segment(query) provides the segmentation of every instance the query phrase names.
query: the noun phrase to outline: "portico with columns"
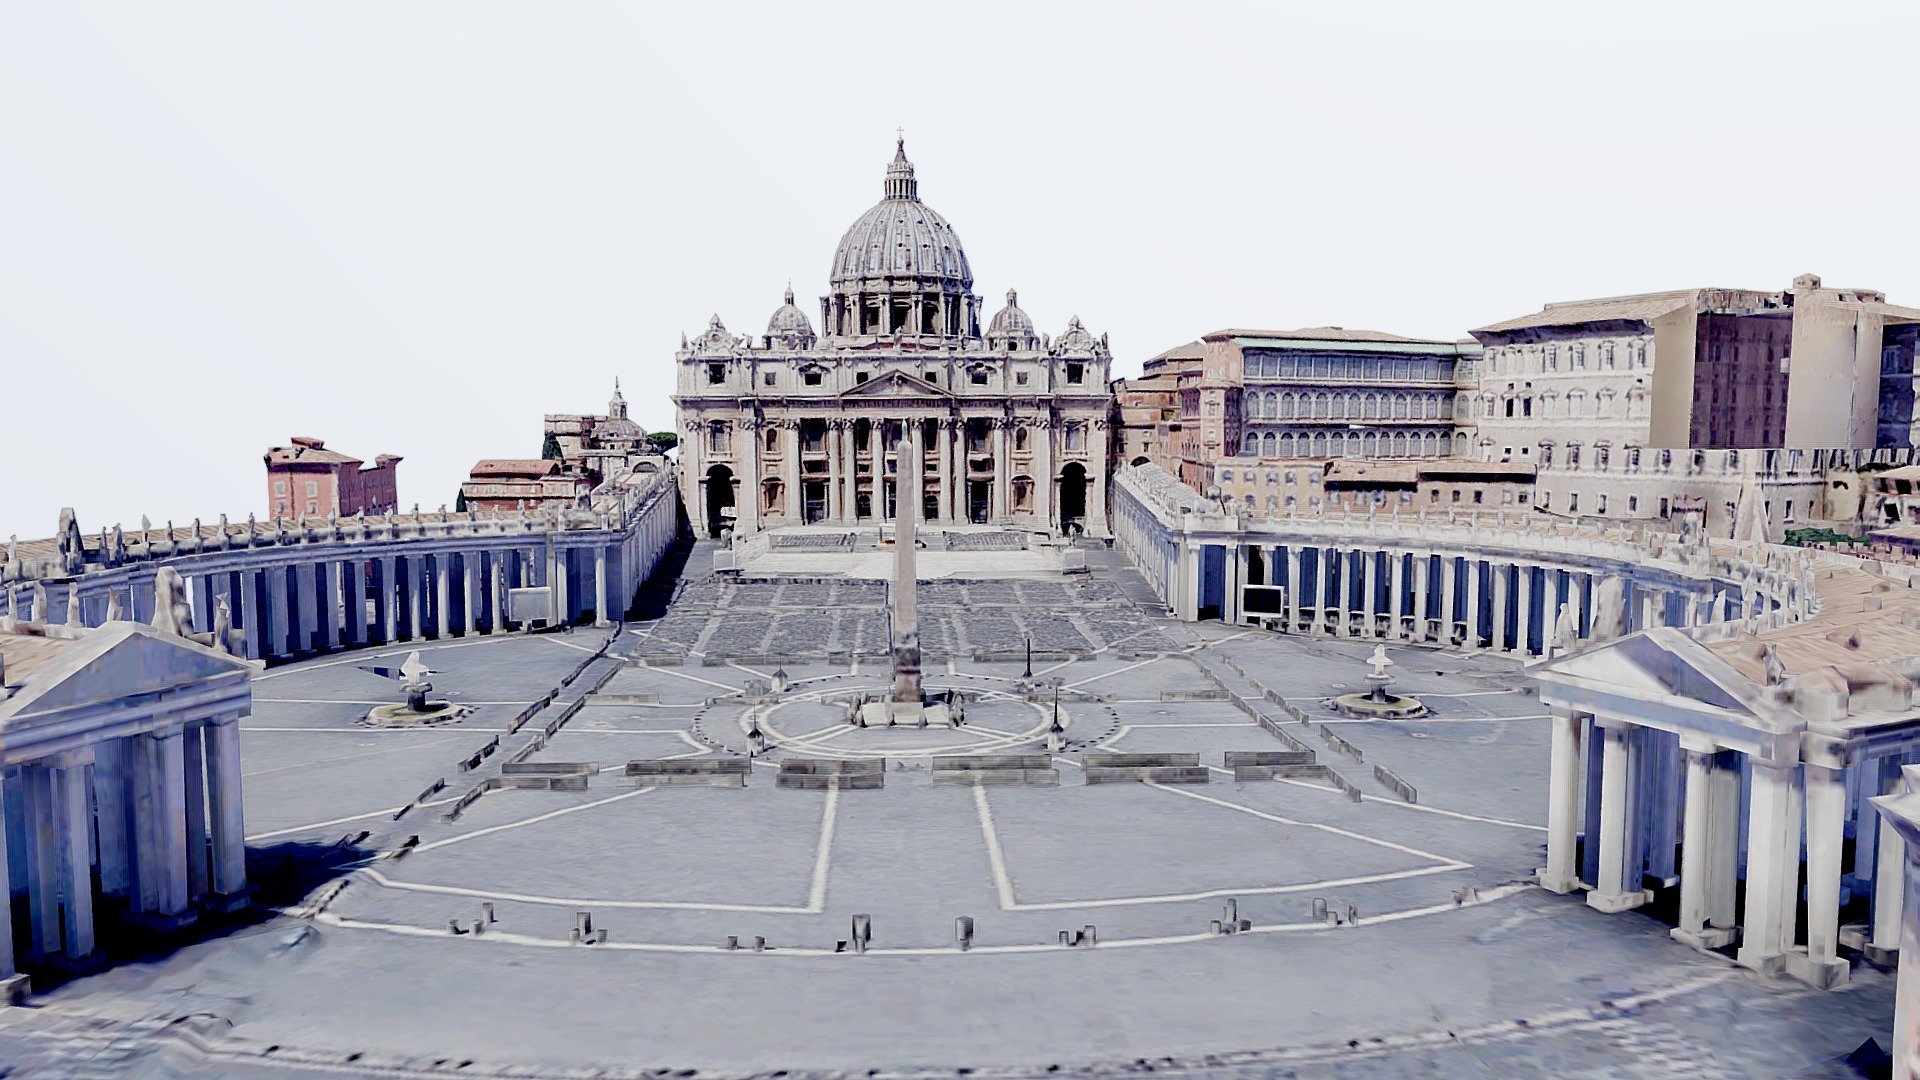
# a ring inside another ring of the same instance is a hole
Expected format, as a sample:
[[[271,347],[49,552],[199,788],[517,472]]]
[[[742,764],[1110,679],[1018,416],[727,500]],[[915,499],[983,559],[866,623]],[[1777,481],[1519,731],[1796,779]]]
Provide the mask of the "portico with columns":
[[[83,971],[100,963],[94,919],[105,898],[138,926],[169,931],[191,923],[201,911],[230,911],[245,904],[248,895],[238,721],[251,712],[250,679],[257,666],[162,627],[118,620],[93,629],[19,622],[0,630],[0,846],[0,894],[27,908],[24,920],[0,920],[0,991],[15,999],[26,990],[21,966]],[[27,928],[24,940],[11,939],[15,924]]]

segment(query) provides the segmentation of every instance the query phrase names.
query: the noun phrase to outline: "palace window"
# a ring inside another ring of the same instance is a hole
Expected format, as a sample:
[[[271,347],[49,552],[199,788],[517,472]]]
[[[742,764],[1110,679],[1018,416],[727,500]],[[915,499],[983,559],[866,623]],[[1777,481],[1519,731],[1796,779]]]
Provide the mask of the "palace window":
[[[809,368],[802,373],[804,386],[816,387],[822,385],[823,379],[823,370],[816,368]]]
[[[938,372],[933,370],[929,370],[924,373],[926,381],[937,385],[938,381]]]
[[[1066,425],[1065,432],[1065,449],[1069,451],[1083,451],[1085,440],[1085,424],[1081,422],[1074,422]]]
[[[306,495],[310,498],[316,497],[318,493],[318,485],[316,481],[308,481],[306,484]]]
[[[771,371],[763,372],[763,385],[767,386],[771,386],[775,385],[775,373]]]
[[[1077,362],[1068,362],[1066,367],[1067,383],[1075,385],[1082,384],[1084,377],[1084,364]]]
[[[1028,385],[1029,379],[1029,373],[1025,371],[1020,371],[1015,374],[1016,384],[1022,386]]]
[[[870,377],[870,372],[856,372],[856,384],[863,384],[869,381]]]
[[[275,496],[285,496],[287,488],[285,480],[276,480],[273,486]]]
[[[725,365],[721,363],[708,363],[707,368],[708,384],[717,385],[725,382]]]
[[[971,385],[976,386],[986,386],[988,383],[988,372],[986,368],[982,367],[976,367],[969,370],[969,380]]]

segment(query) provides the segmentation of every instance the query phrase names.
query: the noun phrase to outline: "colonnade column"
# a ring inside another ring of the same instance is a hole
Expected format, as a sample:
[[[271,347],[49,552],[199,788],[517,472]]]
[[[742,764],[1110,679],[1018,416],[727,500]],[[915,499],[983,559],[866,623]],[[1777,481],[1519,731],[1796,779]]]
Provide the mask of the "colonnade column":
[[[1901,927],[1907,862],[1904,838],[1886,815],[1874,815],[1878,818],[1871,912],[1870,941],[1866,950],[1870,958],[1884,963],[1901,949]],[[1881,795],[1896,796],[1903,791],[1903,777],[1896,758],[1882,759],[1879,773],[1867,780],[1875,784],[1874,790]]]
[[[1800,825],[1795,810],[1794,772],[1796,763],[1779,763],[1751,758],[1743,939],[1736,958],[1742,965],[1762,971],[1777,971],[1782,965],[1782,956],[1789,944],[1793,893],[1798,880],[1797,865],[1788,865],[1789,842],[1793,864],[1798,863]]]
[[[1492,576],[1492,601],[1489,616],[1491,647],[1495,652],[1507,652],[1506,635],[1506,618],[1508,613],[1509,583],[1509,574],[1513,567],[1511,563],[1489,563]]]
[[[607,562],[607,553],[604,546],[597,546],[595,550],[595,626],[600,627],[607,627],[613,624],[608,611]]]
[[[1287,628],[1289,633],[1297,632],[1299,628],[1301,597],[1301,551],[1295,543],[1289,543],[1286,550]]]
[[[184,781],[184,816],[186,866],[189,901],[198,903],[206,898],[209,883],[203,727],[187,726],[182,734]]]
[[[328,650],[338,649],[342,642],[345,609],[342,586],[344,564],[333,558],[319,564],[320,576],[319,581],[322,603],[322,645]]]
[[[1581,738],[1582,716],[1569,707],[1550,705],[1551,742],[1547,866],[1539,873],[1539,882],[1544,889],[1563,894],[1574,891],[1579,885],[1575,863],[1581,805]]]
[[[1599,848],[1597,881],[1586,902],[1599,911],[1615,912],[1643,905],[1651,896],[1640,888],[1638,864],[1628,843],[1635,790],[1634,756],[1630,742],[1632,727],[1620,719],[1595,717],[1594,735],[1602,750]]]
[[[1438,640],[1442,645],[1452,645],[1455,625],[1455,614],[1458,603],[1457,559],[1451,554],[1442,555],[1440,596],[1441,608],[1438,623],[1439,627]]]
[[[1378,570],[1381,553],[1370,549],[1365,549],[1359,553],[1364,562],[1363,572],[1360,576],[1364,594],[1362,606],[1363,621],[1361,635],[1368,638],[1376,638],[1378,622]]]
[[[1186,621],[1197,621],[1199,614],[1204,549],[1189,542],[1183,542],[1179,550],[1182,562],[1182,583],[1180,617]]]
[[[463,617],[463,632],[465,636],[474,636],[478,631],[478,614],[480,586],[480,564],[484,556],[482,552],[474,550],[461,554]]]
[[[1786,964],[1791,974],[1816,988],[1827,989],[1846,983],[1850,970],[1848,962],[1837,957],[1843,837],[1846,808],[1846,795],[1843,768],[1808,764],[1802,767],[1806,817],[1807,871],[1807,944],[1805,954],[1791,953]]]
[[[211,721],[204,727],[206,770],[209,778],[212,888],[214,905],[228,910],[245,905],[247,889],[242,803],[242,784],[238,714]]]
[[[1670,932],[1673,938],[1703,951],[1722,947],[1732,938],[1729,930],[1708,928],[1713,890],[1724,855],[1737,853],[1718,850],[1725,838],[1723,830],[1716,829],[1716,755],[1713,743],[1682,737],[1686,768],[1679,912],[1679,925]]]
[[[1429,587],[1432,556],[1431,552],[1415,552],[1412,579],[1412,622],[1409,636],[1410,640],[1423,642],[1427,640],[1427,633],[1430,603]]]
[[[1514,565],[1517,581],[1517,601],[1516,636],[1515,649],[1524,657],[1532,656],[1530,643],[1532,616],[1534,566],[1526,562],[1519,562]]]
[[[1390,621],[1387,638],[1406,641],[1409,637],[1406,625],[1407,604],[1406,585],[1406,567],[1407,555],[1404,551],[1389,551],[1390,564],[1388,578],[1389,589],[1387,611]]]
[[[1332,595],[1335,573],[1335,562],[1339,555],[1338,550],[1332,547],[1318,548],[1318,561],[1317,588],[1315,597],[1317,613],[1314,631],[1339,636],[1340,628],[1336,613],[1339,607]]]
[[[184,743],[182,730],[176,729],[143,733],[129,738],[135,802],[133,818],[137,825],[135,851],[137,898],[134,907],[144,922],[161,929],[170,929],[191,922],[186,848]]]
[[[443,554],[433,555],[432,568],[434,595],[434,619],[435,637],[444,640],[450,636],[451,628],[450,614],[451,580],[450,556]]]
[[[1481,591],[1481,561],[1475,556],[1469,555],[1463,563],[1467,576],[1465,619],[1466,630],[1464,645],[1469,650],[1480,649]]]
[[[125,896],[129,886],[129,848],[125,775],[125,741],[116,737],[94,745],[95,763],[93,781],[97,828],[97,855],[101,892],[106,895]]]
[[[8,833],[7,813],[4,800],[0,800],[0,898],[6,899],[9,917],[0,920],[0,1005],[16,1003],[26,995],[29,989],[27,977],[17,973],[15,949],[12,935],[11,900],[12,889],[9,876]]]
[[[94,952],[92,843],[92,812],[87,771],[92,762],[92,753],[83,750],[61,754],[51,770],[58,849],[64,937],[64,957],[70,961],[84,960]]]
[[[1222,610],[1222,621],[1236,626],[1242,621],[1243,589],[1246,577],[1245,548],[1237,542],[1229,542],[1224,546]]]

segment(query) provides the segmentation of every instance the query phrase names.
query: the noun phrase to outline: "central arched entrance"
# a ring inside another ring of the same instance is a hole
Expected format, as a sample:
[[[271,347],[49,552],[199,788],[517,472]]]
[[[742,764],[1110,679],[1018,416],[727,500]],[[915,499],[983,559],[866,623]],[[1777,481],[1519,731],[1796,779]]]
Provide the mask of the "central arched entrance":
[[[718,538],[722,530],[734,524],[735,493],[733,472],[727,465],[714,465],[707,470],[705,483],[707,530],[710,538]]]
[[[1070,463],[1061,470],[1059,481],[1060,526],[1063,533],[1070,536],[1084,531],[1086,512],[1086,491],[1088,479],[1085,467],[1077,463]]]

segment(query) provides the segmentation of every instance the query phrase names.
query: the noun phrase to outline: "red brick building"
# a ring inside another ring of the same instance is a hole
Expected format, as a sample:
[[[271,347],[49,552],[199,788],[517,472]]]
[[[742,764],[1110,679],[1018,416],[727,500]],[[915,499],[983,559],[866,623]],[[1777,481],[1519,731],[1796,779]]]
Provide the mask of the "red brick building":
[[[264,456],[267,472],[270,516],[294,518],[321,516],[389,513],[397,509],[397,465],[403,458],[388,454],[378,455],[372,467],[347,454],[326,449],[321,439],[296,435],[289,446],[271,448]]]

